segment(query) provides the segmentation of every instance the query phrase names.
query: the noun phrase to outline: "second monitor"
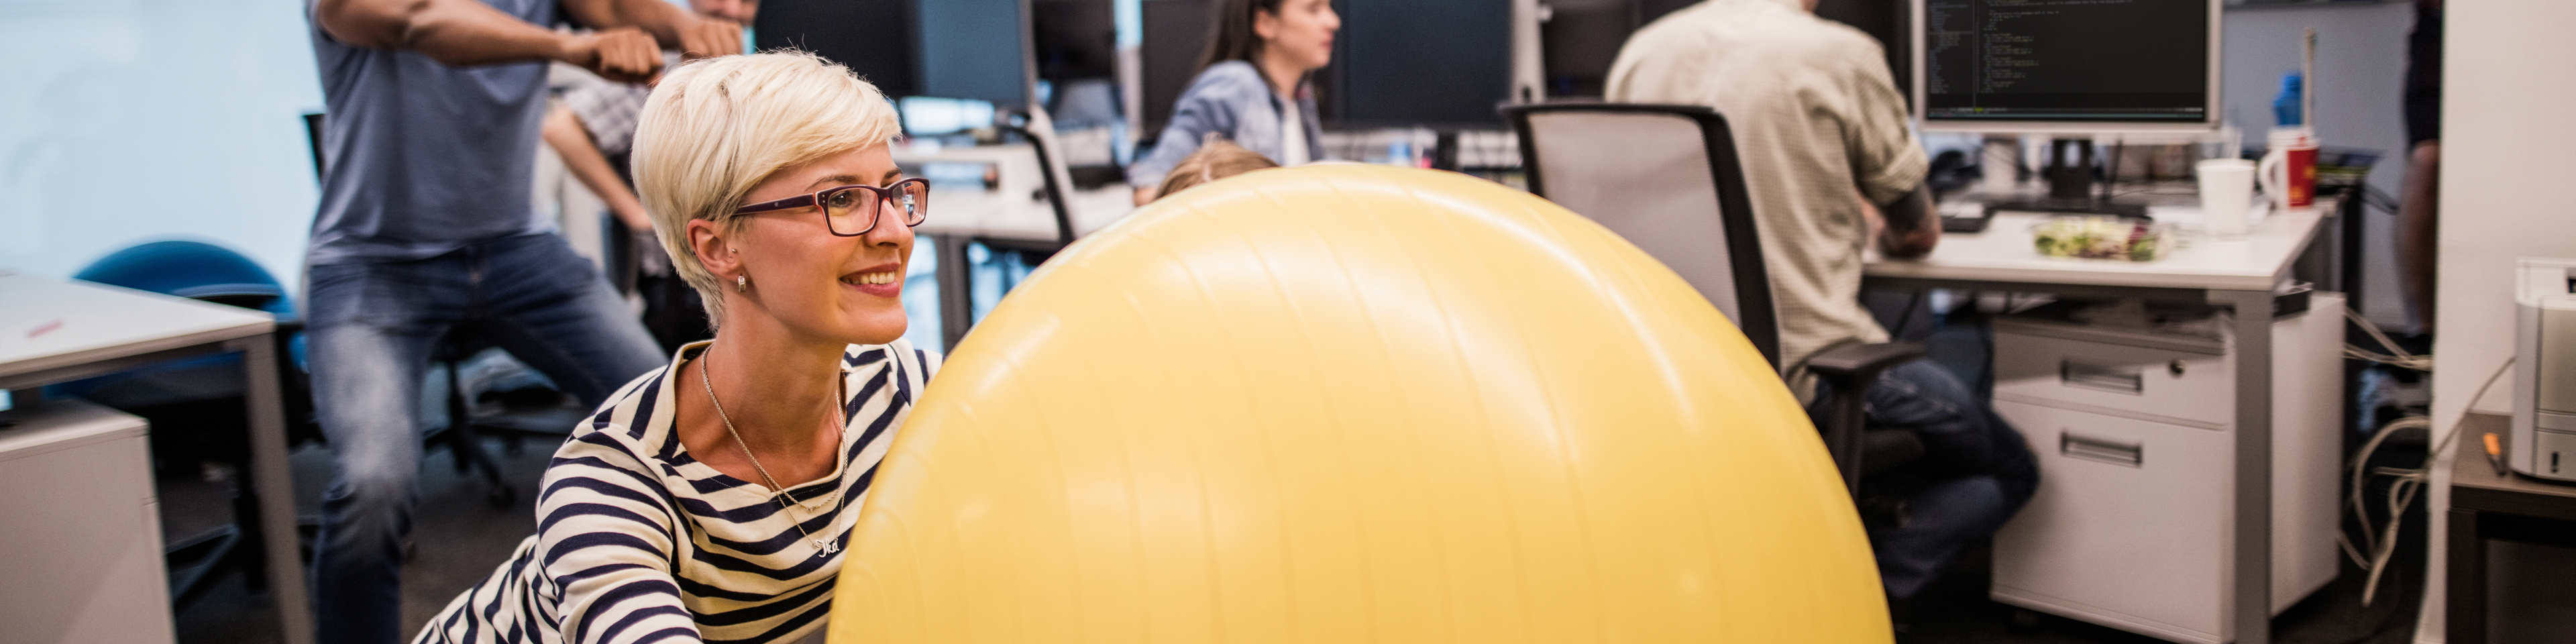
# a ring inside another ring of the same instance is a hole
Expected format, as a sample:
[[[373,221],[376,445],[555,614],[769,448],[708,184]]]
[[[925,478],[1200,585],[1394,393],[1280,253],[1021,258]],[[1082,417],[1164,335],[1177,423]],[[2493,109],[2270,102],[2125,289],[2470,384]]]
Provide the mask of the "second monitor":
[[[1914,106],[1926,129],[2007,132],[2105,132],[2207,130],[2217,127],[2220,0],[1915,0]]]

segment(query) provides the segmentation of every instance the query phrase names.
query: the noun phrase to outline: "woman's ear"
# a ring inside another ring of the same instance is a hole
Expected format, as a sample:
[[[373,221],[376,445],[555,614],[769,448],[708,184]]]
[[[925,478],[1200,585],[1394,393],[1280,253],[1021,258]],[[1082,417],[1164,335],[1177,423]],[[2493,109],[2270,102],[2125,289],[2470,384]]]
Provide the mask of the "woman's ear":
[[[1277,38],[1282,28],[1280,14],[1276,11],[1255,9],[1255,19],[1252,27],[1259,39],[1266,42]]]
[[[692,219],[687,224],[685,232],[688,236],[689,246],[702,266],[725,282],[740,273],[740,261],[730,242],[722,236],[717,223],[707,219]]]

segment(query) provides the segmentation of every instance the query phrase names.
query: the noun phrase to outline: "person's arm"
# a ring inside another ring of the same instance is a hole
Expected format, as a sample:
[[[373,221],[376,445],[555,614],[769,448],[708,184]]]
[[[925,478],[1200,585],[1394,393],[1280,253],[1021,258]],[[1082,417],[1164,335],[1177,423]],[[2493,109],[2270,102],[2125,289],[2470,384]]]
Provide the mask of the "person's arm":
[[[1880,251],[1883,256],[1896,259],[1914,259],[1928,254],[1937,246],[1941,232],[1938,222],[1938,217],[1927,187],[1920,185],[1891,202],[1875,205],[1884,225],[1879,236]]]
[[[1883,257],[1909,260],[1930,253],[1937,244],[1941,232],[1926,182],[1930,163],[1910,127],[1903,98],[1897,93],[1879,47],[1873,42],[1856,42],[1843,53],[1850,56],[1842,82],[1846,108],[1841,113],[1842,133],[1852,176],[1864,204],[1875,207],[1883,224],[1877,239]]]
[[[500,63],[549,60],[578,65],[613,80],[640,81],[649,78],[662,64],[652,37],[635,29],[611,30],[588,34],[563,34],[529,23],[474,0],[319,0],[314,8],[313,19],[331,38],[358,48],[415,50],[441,63],[458,67]]]
[[[588,189],[605,203],[620,221],[632,230],[649,231],[654,227],[639,198],[616,171],[596,145],[577,116],[569,109],[558,107],[550,111],[544,122],[541,132],[544,141],[558,153],[568,170]]]
[[[741,53],[741,25],[724,20],[702,17],[677,4],[661,0],[563,0],[562,7],[574,21],[593,29],[604,30],[625,27],[638,28],[652,35],[662,47],[680,50],[686,59]]]
[[[537,558],[561,594],[555,611],[563,641],[590,644],[638,642],[700,642],[694,618],[682,602],[678,581],[670,566],[676,535],[673,524],[678,511],[664,497],[635,487],[642,484],[636,474],[650,470],[622,449],[598,444],[568,447],[546,471],[538,502]]]

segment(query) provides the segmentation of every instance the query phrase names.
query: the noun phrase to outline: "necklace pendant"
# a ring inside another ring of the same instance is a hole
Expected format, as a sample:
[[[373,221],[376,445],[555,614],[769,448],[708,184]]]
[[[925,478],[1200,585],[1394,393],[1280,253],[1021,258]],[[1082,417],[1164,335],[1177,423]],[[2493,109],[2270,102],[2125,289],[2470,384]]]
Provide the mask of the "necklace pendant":
[[[817,538],[812,541],[818,549],[817,557],[826,556],[838,552],[841,548],[829,538]]]

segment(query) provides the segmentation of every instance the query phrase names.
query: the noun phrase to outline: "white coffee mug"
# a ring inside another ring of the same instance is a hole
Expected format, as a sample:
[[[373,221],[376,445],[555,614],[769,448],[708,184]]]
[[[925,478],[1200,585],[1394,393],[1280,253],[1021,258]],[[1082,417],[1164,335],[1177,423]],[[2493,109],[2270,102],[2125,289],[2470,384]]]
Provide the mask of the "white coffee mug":
[[[2201,205],[2208,234],[2217,239],[2241,239],[2248,230],[2257,166],[2256,162],[2240,159],[2205,159],[2195,165]]]

